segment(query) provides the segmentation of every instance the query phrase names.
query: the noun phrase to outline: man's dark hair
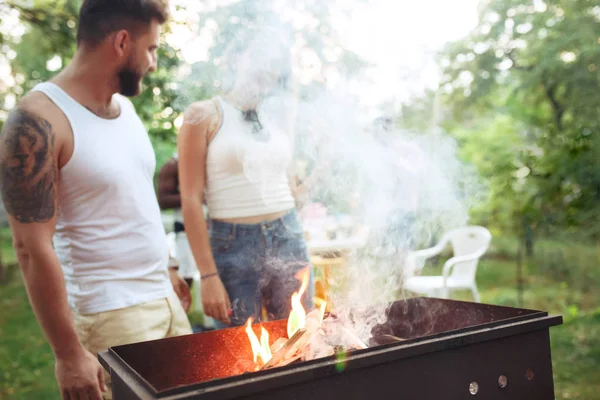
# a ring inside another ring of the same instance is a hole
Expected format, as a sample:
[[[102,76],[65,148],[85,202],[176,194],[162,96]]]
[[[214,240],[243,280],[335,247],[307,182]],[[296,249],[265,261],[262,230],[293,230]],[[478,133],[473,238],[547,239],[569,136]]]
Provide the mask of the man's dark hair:
[[[168,16],[168,7],[166,1],[156,0],[84,0],[80,10],[79,20],[77,34],[77,45],[84,43],[94,46],[102,42],[109,34],[123,29],[135,34],[141,31],[148,26],[154,19],[161,24],[167,20]]]

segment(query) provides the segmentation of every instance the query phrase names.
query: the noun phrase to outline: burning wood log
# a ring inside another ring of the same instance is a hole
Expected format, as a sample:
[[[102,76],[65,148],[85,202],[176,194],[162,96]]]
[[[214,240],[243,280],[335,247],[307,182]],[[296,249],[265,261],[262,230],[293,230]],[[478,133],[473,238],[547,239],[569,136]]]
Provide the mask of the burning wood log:
[[[355,334],[341,323],[339,319],[331,316],[324,320],[326,303],[322,302],[318,309],[314,309],[307,314],[301,303],[301,297],[308,286],[309,270],[304,270],[296,276],[302,283],[300,289],[292,295],[291,302],[292,308],[287,323],[287,331],[289,339],[279,338],[269,347],[269,333],[262,327],[260,339],[255,335],[251,326],[252,318],[247,319],[246,329],[254,355],[255,370],[263,370],[275,367],[287,365],[299,359],[308,360],[333,355],[337,352],[366,349],[367,345]]]
[[[353,333],[351,331],[344,327],[342,327],[342,329],[343,335],[346,340],[344,340],[352,346],[358,349],[365,349],[369,347]]]
[[[286,341],[284,345],[279,348],[272,356],[272,357],[268,362],[264,364],[261,370],[270,368],[276,366],[281,362],[286,360],[286,356],[290,350],[294,349],[294,346],[307,331],[307,330],[303,328],[296,331],[294,335]]]

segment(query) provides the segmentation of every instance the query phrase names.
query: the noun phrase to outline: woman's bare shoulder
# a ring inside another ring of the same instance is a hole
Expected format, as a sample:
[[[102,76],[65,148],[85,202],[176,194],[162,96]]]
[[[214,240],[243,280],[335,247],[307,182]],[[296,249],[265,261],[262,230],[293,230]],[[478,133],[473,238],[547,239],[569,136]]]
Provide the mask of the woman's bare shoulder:
[[[207,100],[203,100],[192,103],[185,109],[184,114],[184,118],[183,123],[193,125],[210,124],[214,118],[218,116],[218,110],[216,102],[212,98]]]

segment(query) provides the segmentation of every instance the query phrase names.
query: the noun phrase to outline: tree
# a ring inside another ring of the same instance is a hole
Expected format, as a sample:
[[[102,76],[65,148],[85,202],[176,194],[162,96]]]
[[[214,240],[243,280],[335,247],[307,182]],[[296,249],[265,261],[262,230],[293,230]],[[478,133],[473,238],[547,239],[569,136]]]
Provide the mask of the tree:
[[[497,144],[504,140],[507,148],[513,147],[516,139],[520,144],[519,159],[512,165],[502,165],[511,173],[505,176],[513,183],[520,181],[527,191],[510,200],[506,199],[507,192],[500,190],[503,182],[497,182],[496,196],[520,205],[514,225],[522,235],[533,231],[543,234],[554,234],[557,230],[586,228],[587,237],[599,238],[598,221],[600,190],[600,139],[596,133],[600,127],[600,118],[597,111],[600,107],[600,74],[598,62],[600,58],[600,13],[597,1],[583,0],[488,0],[481,9],[479,25],[469,37],[448,46],[440,59],[446,73],[442,88],[446,95],[445,102],[450,105],[466,140],[475,143],[481,138],[482,121],[514,121],[495,137]],[[487,144],[479,149],[483,156],[502,164],[497,149],[489,151]],[[483,126],[488,132],[494,125]],[[467,129],[472,137],[464,134]],[[493,174],[502,171],[495,168]]]
[[[286,29],[290,28],[290,45],[297,53],[303,68],[313,70],[309,80],[300,83],[298,90],[301,97],[306,97],[313,93],[315,88],[321,88],[327,83],[328,75],[333,69],[338,76],[347,77],[352,76],[366,67],[367,63],[354,53],[343,47],[332,26],[331,15],[334,10],[344,12],[344,8],[340,8],[341,1],[317,2],[306,0],[293,1],[257,0],[239,0],[206,10],[200,14],[198,35],[211,35],[213,43],[208,50],[208,60],[198,62],[193,64],[187,77],[182,85],[181,101],[177,103],[179,108],[195,99],[213,96],[217,92],[221,90],[224,83],[221,81],[228,66],[227,52],[235,42],[247,35],[251,35],[257,27],[284,25]],[[275,31],[274,36],[282,33]]]

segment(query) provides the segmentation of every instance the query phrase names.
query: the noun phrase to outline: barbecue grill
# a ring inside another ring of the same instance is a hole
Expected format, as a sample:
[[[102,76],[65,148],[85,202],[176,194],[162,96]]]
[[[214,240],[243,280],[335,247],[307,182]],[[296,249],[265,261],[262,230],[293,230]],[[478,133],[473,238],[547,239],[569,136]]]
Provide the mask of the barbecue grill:
[[[309,361],[301,361],[282,367],[241,374],[235,372],[239,360],[252,360],[253,356],[244,327],[226,329],[113,347],[99,354],[100,363],[110,372],[114,399],[247,399],[421,399],[475,399],[550,400],[554,397],[549,328],[562,323],[562,318],[541,311],[432,298],[415,298],[391,303],[386,311],[387,322],[374,327],[369,348]],[[286,336],[286,320],[262,323],[270,334],[271,342]]]

